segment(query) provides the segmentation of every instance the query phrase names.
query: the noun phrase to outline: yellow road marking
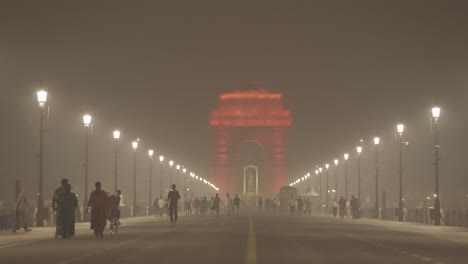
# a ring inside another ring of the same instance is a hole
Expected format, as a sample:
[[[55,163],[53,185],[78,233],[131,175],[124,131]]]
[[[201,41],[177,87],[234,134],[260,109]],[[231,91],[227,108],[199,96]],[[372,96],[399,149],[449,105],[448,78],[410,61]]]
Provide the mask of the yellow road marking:
[[[256,238],[254,226],[252,218],[250,215],[249,220],[249,225],[248,238],[247,245],[246,260],[245,264],[257,264],[256,247]]]

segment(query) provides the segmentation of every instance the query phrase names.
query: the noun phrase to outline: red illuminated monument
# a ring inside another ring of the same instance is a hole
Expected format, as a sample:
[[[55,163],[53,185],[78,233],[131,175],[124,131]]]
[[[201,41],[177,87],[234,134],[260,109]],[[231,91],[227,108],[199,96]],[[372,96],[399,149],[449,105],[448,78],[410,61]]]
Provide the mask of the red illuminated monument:
[[[283,95],[278,93],[271,93],[262,87],[256,89],[238,90],[232,93],[223,94],[219,95],[219,108],[212,111],[210,124],[214,130],[215,148],[215,160],[211,169],[212,177],[223,193],[237,194],[246,196],[273,195],[277,194],[280,188],[286,184],[287,178],[285,147],[287,131],[291,124],[290,111],[283,108]]]

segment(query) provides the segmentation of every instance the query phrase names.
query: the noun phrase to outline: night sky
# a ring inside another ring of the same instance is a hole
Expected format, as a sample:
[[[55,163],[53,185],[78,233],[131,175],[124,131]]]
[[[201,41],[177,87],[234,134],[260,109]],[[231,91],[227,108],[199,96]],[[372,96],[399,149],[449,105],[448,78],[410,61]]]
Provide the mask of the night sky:
[[[169,4],[150,1],[1,1],[0,6],[0,107],[1,137],[0,160],[0,200],[12,200],[15,179],[22,179],[31,198],[37,187],[39,116],[35,93],[43,79],[49,93],[50,115],[46,137],[45,164],[45,195],[47,199],[63,177],[69,178],[76,192],[82,196],[84,145],[84,132],[81,116],[89,111],[95,119],[90,152],[90,181],[101,180],[105,189],[112,190],[113,148],[112,130],[119,128],[123,132],[120,178],[124,193],[131,194],[132,166],[130,139],[140,137],[144,148],[151,147],[204,176],[208,175],[213,154],[212,135],[209,125],[210,111],[218,106],[217,96],[255,83],[285,95],[285,106],[292,111],[293,125],[290,131],[288,149],[290,181],[350,151],[350,193],[356,193],[355,148],[361,138],[365,140],[363,160],[363,187],[366,194],[372,194],[373,155],[369,140],[377,134],[382,138],[382,189],[386,189],[390,200],[397,198],[397,146],[395,139],[395,124],[403,121],[407,126],[405,137],[411,144],[404,152],[406,192],[430,193],[433,189],[433,137],[430,124],[430,108],[437,103],[442,109],[440,140],[441,146],[441,193],[468,193],[467,131],[468,93],[468,19],[465,1],[370,1],[366,3],[357,1],[310,1],[274,1],[237,3],[188,1]],[[138,152],[139,190],[138,199],[146,201],[147,166],[146,150]]]

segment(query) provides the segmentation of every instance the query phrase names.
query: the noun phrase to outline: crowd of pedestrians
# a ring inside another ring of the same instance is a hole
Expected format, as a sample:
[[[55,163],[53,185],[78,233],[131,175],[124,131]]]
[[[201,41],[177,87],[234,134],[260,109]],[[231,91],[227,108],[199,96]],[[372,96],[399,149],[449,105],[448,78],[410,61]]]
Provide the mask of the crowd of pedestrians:
[[[360,204],[358,199],[353,195],[351,199],[349,200],[345,199],[342,195],[338,202],[337,203],[336,198],[333,202],[333,214],[336,218],[337,216],[337,212],[339,208],[339,215],[340,219],[348,218],[359,219],[361,214],[360,209]]]
[[[120,208],[121,192],[118,190],[112,195],[101,189],[101,182],[95,182],[95,190],[91,191],[85,211],[85,215],[90,214],[90,227],[93,231],[96,237],[102,238],[108,221],[111,222],[110,229],[111,232],[116,232],[117,225],[120,225]],[[52,207],[54,212],[56,227],[55,237],[58,238],[69,239],[75,235],[75,215],[77,211],[78,203],[77,197],[75,193],[71,192],[72,188],[67,179],[63,179],[61,182],[61,186],[55,190],[52,200]]]

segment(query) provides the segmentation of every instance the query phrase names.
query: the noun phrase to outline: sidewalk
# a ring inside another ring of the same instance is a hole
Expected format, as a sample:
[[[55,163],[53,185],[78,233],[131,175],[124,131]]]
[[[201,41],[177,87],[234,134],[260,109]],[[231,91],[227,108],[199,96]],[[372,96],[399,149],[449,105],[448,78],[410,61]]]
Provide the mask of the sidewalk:
[[[357,219],[342,219],[336,218],[339,221],[344,221],[348,223],[366,225],[370,225],[377,226],[388,229],[396,231],[416,234],[425,235],[436,238],[449,241],[463,243],[468,244],[468,228],[448,226],[437,226],[433,225],[409,222],[402,222],[387,220],[365,218]],[[323,214],[317,216],[330,219],[336,219],[332,216]]]
[[[55,231],[55,227],[34,227],[31,232],[25,232],[21,229],[14,233],[10,231],[0,231],[0,249],[18,245],[27,244],[43,240],[54,239]],[[122,226],[131,225],[150,222],[157,221],[167,220],[167,217],[163,218],[152,216],[143,216],[141,217],[136,217],[121,219]],[[75,226],[75,232],[76,236],[86,234],[92,234],[90,227],[90,223],[77,223]]]

